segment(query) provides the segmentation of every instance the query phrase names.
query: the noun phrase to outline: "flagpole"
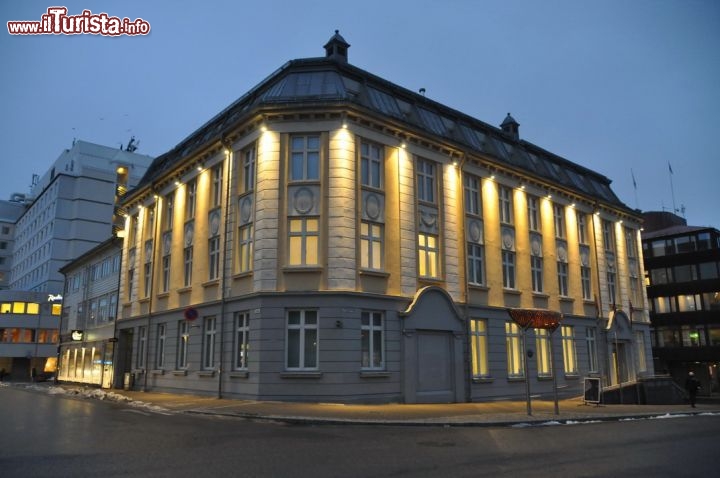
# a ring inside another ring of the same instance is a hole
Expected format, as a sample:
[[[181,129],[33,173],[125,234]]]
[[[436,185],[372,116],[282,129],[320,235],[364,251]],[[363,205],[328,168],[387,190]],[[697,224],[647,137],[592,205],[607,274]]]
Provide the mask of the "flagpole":
[[[678,211],[676,207],[675,196],[674,196],[673,175],[673,171],[671,166],[669,162],[668,161],[669,174],[671,187],[671,191],[673,206],[673,212],[675,215]]]
[[[639,207],[638,194],[637,189],[637,185],[633,170],[631,169],[631,174],[634,191],[636,205],[636,209],[640,209]]]

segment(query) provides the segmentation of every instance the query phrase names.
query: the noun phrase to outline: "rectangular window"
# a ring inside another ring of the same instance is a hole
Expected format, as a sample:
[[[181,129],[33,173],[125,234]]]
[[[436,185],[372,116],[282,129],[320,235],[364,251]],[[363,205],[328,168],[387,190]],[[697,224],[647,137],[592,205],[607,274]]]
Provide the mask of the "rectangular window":
[[[604,247],[606,251],[615,251],[615,239],[613,225],[610,221],[604,220],[602,222],[602,227]]]
[[[500,222],[506,224],[513,224],[513,215],[512,192],[510,188],[503,186],[499,186],[499,206]]]
[[[532,288],[533,292],[542,293],[543,291],[543,259],[544,258],[532,255],[531,258],[531,268]]]
[[[616,304],[616,293],[617,295],[616,286],[616,273],[612,270],[608,270],[606,275],[607,279],[607,284],[609,295],[609,299],[611,304]]]
[[[185,320],[178,321],[178,336],[177,359],[177,369],[186,369],[188,366],[188,352],[190,324]]]
[[[565,238],[565,211],[563,206],[554,203],[553,208],[554,226],[555,232],[555,236],[559,238]]]
[[[383,270],[383,260],[384,256],[383,247],[383,225],[369,222],[363,220],[360,231],[361,251],[360,257],[361,261],[361,268],[366,269],[379,270]]]
[[[175,191],[165,196],[165,230],[169,230],[172,229],[174,221],[174,199]]]
[[[189,287],[192,283],[193,257],[193,247],[189,246],[184,249],[184,286]]]
[[[361,144],[361,185],[376,188],[382,188],[383,182],[383,164],[384,150],[382,146],[376,144],[363,141]]]
[[[108,313],[108,297],[102,297],[99,299],[98,312],[98,322],[103,322],[107,321]]]
[[[586,215],[578,210],[577,216],[578,240],[580,244],[587,244],[587,240],[588,236],[587,231]]]
[[[223,167],[222,162],[212,168],[211,173],[211,198],[210,207],[217,207],[221,205],[222,199],[222,189],[223,171]]]
[[[157,324],[157,334],[156,357],[156,369],[162,369],[165,365],[165,354],[166,332],[166,324]]]
[[[248,365],[249,337],[249,333],[250,329],[249,324],[250,316],[249,312],[239,312],[235,314],[235,326],[234,359],[234,369],[239,370],[247,369]]]
[[[194,178],[186,184],[185,220],[191,219],[195,217],[196,206],[197,192],[197,182]]]
[[[439,249],[437,236],[431,234],[419,233],[418,236],[418,244],[419,260],[418,258],[419,274],[422,277],[429,277],[434,278],[438,277],[439,269]]]
[[[254,145],[241,152],[242,162],[242,170],[241,189],[240,193],[246,193],[254,190],[255,179],[256,150]]]
[[[637,251],[636,234],[634,230],[630,228],[625,228],[626,249],[626,253],[628,258],[633,258],[637,257]]]
[[[578,373],[576,352],[574,336],[574,330],[572,326],[561,326],[561,335],[563,351],[563,358],[565,374],[574,375]]]
[[[550,337],[547,329],[535,329],[536,347],[537,365],[538,377],[548,377],[552,376],[550,348]]]
[[[385,365],[384,354],[384,331],[383,316],[382,312],[374,311],[363,311],[361,314],[361,367],[365,369],[384,369]]]
[[[131,267],[128,271],[127,276],[127,296],[128,300],[132,300],[132,295],[134,284],[134,268]]]
[[[145,358],[147,342],[147,326],[141,326],[138,330],[138,345],[136,361],[137,367],[140,369],[145,367]]]
[[[320,139],[319,136],[292,136],[291,141],[290,176],[290,181],[319,180]]]
[[[289,245],[290,249],[289,260],[289,265],[294,266],[298,266],[319,265],[319,222],[318,218],[305,217],[290,219],[289,230]]]
[[[592,328],[586,328],[585,330],[586,336],[585,336],[587,352],[588,364],[588,372],[598,372],[597,346],[596,335],[596,329]]]
[[[565,297],[569,296],[568,275],[568,265],[566,262],[558,261],[557,263],[558,285],[559,295]]]
[[[209,370],[214,369],[215,365],[216,328],[216,317],[204,317],[203,332],[203,340],[202,349],[203,353],[202,368],[205,370]]]
[[[540,215],[538,203],[538,198],[533,196],[527,196],[528,212],[528,224],[529,230],[534,231],[540,231]]]
[[[151,292],[151,287],[152,283],[151,279],[152,269],[152,265],[150,262],[146,262],[143,266],[144,293],[144,297],[149,297]]]
[[[240,273],[247,272],[252,270],[253,247],[252,228],[252,223],[239,227],[239,263],[238,265]]]
[[[482,215],[482,208],[480,191],[480,182],[479,178],[471,175],[465,175],[464,180],[465,206],[465,213],[480,216]]]
[[[417,176],[418,200],[430,203],[435,203],[436,189],[436,168],[434,163],[428,160],[422,159],[417,159]]]
[[[489,371],[488,346],[488,339],[487,320],[481,319],[471,319],[470,324],[472,363],[472,374],[473,378],[487,378],[490,376]]]
[[[150,206],[145,209],[145,238],[152,238],[154,234],[155,218],[155,206]]]
[[[319,351],[318,342],[318,315],[317,311],[311,310],[295,310],[293,311],[288,311],[287,319],[286,342],[286,368],[299,370],[306,369],[318,369],[318,355]]]
[[[110,299],[108,313],[108,320],[111,321],[115,320],[117,313],[117,307],[118,299],[117,295],[114,293],[110,295]],[[80,311],[79,309],[78,313],[79,315]]]
[[[475,285],[485,285],[484,276],[484,249],[483,245],[471,243],[468,243],[468,258],[467,256],[468,264],[468,282]]]
[[[503,284],[503,287],[507,289],[515,289],[515,253],[512,251],[503,250],[502,253]]]
[[[171,256],[172,255],[168,254],[162,257],[162,292],[168,292],[170,289],[170,274]]]
[[[591,271],[590,267],[581,266],[580,271],[581,269],[581,282],[583,297],[584,300],[592,300],[591,279]]]
[[[505,322],[506,343],[506,347],[508,378],[520,378],[524,377],[523,347],[522,340],[521,331],[517,324],[510,322]]]
[[[216,236],[209,239],[209,246],[208,250],[209,258],[209,275],[208,279],[213,280],[218,279],[220,274],[220,236]]]

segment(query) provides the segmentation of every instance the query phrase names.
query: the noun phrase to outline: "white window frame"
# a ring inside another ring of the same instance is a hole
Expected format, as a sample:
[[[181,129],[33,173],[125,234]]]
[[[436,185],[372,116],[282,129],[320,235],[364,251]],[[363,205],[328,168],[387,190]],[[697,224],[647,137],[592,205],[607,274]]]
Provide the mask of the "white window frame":
[[[208,257],[209,261],[208,276],[208,280],[217,280],[220,276],[220,270],[221,266],[220,261],[220,235],[212,236],[208,241]]]
[[[567,262],[561,261],[557,261],[558,290],[559,295],[563,297],[569,297],[569,267]]]
[[[163,369],[165,365],[165,351],[166,337],[167,327],[165,323],[157,324],[157,334],[156,357],[156,369]]]
[[[551,336],[548,330],[535,328],[534,330],[536,346],[537,368],[537,376],[540,378],[545,378],[552,377],[553,372],[552,368],[551,351]]]
[[[599,370],[598,364],[597,345],[597,332],[595,328],[587,327],[585,330],[585,337],[587,353],[588,363],[588,373],[597,373]]]
[[[480,178],[474,175],[466,174],[464,178],[465,208],[465,213],[477,216],[482,216],[481,185]]]
[[[385,349],[384,314],[379,311],[361,311],[361,368],[367,370],[371,369],[376,370],[381,370],[385,369]],[[379,348],[379,358],[377,354]]]
[[[183,253],[183,271],[184,279],[183,283],[186,288],[192,285],[193,259],[193,246],[189,246],[184,248]]]
[[[384,161],[384,147],[375,143],[364,140],[361,143],[361,175],[361,185],[364,186],[378,189],[382,189],[384,184],[384,173],[383,169]]]
[[[287,311],[286,324],[286,343],[285,364],[286,370],[318,370],[319,366],[319,324],[320,318],[317,310],[311,309],[296,309]],[[291,335],[291,331],[297,331],[297,349],[298,356],[291,361],[290,355],[292,351],[291,342],[295,340]],[[314,352],[312,349],[310,354],[306,354],[305,343],[309,334],[311,339],[314,334],[315,341]],[[291,323],[291,315],[298,314],[298,323]],[[291,365],[291,363],[297,363],[297,365]]]
[[[471,356],[471,371],[473,379],[482,379],[490,377],[488,341],[488,321],[485,319],[470,319],[470,326]]]
[[[178,337],[177,360],[177,369],[183,370],[188,368],[188,357],[190,333],[190,323],[185,320],[178,321]]]
[[[422,158],[418,158],[416,163],[417,165],[417,197],[419,201],[435,204],[437,195],[437,168],[435,162]]]
[[[289,219],[288,230],[289,239],[288,244],[289,249],[288,254],[288,262],[290,266],[318,266],[320,259],[320,218],[314,217],[294,217]],[[300,258],[293,257],[293,239],[299,239],[300,243],[299,247],[300,253]],[[312,247],[313,249],[312,239],[314,239],[314,251],[315,261],[311,262],[309,257]],[[300,223],[300,229],[293,232],[293,223]],[[309,228],[310,221],[314,221],[316,228],[313,229]]]
[[[512,191],[509,187],[503,186],[499,186],[498,191],[499,201],[499,205],[500,223],[512,225],[513,223],[513,210]]]
[[[591,269],[589,266],[581,266],[581,282],[583,297],[584,300],[592,300]]]
[[[249,339],[250,325],[250,313],[246,311],[244,312],[235,312],[235,322],[234,353],[233,368],[236,370],[247,370],[248,366]]]
[[[384,270],[384,224],[366,221],[362,221],[360,231],[360,241],[361,245],[360,262],[360,268],[368,270]]]
[[[223,171],[223,165],[224,164],[220,163],[211,168],[211,200],[210,207],[212,208],[221,206],[222,201],[222,193]]]
[[[553,214],[555,234],[556,237],[564,239],[566,237],[565,216],[565,209],[563,205],[557,204],[553,204]]]
[[[523,332],[516,323],[507,321],[505,324],[507,369],[508,378],[516,379],[525,377],[524,363],[523,338],[522,336]]]
[[[420,232],[418,234],[418,273],[420,277],[431,278],[438,278],[440,273],[440,261],[439,238],[437,235]]]
[[[242,186],[240,193],[246,193],[254,190],[255,182],[256,149],[254,144],[243,150],[240,154],[242,161],[242,169],[243,175],[241,184]]]
[[[543,293],[543,258],[540,256],[532,255],[530,256],[531,262],[531,270],[532,288],[533,292],[538,293]]]
[[[516,279],[515,275],[516,271],[515,258],[515,251],[503,250],[502,253],[503,286],[506,289],[514,290],[516,287]]]
[[[175,190],[165,196],[165,215],[166,213],[165,222],[165,230],[170,230],[173,228],[174,220],[174,208]]]
[[[170,281],[171,277],[170,273],[171,261],[171,255],[172,254],[168,253],[163,256],[162,261],[162,293],[169,292],[170,288]]]
[[[484,252],[484,245],[475,243],[468,242],[467,257],[468,264],[467,269],[467,279],[470,284],[477,285],[485,285]]]
[[[193,179],[188,181],[185,187],[186,188],[185,195],[185,221],[189,220],[195,217],[196,212],[197,198],[197,179]]]
[[[145,366],[145,359],[147,343],[147,326],[140,326],[138,329],[138,348],[136,360],[137,368],[142,370]]]
[[[253,268],[253,224],[250,223],[240,226],[238,230],[238,273],[250,272]]]
[[[527,196],[528,212],[528,227],[530,231],[540,232],[541,228],[540,214],[539,203],[539,198],[529,195]]]
[[[202,353],[202,370],[214,370],[216,360],[215,353],[217,338],[217,320],[215,316],[209,316],[203,318],[203,330]]]
[[[579,244],[587,244],[587,240],[588,236],[587,231],[587,225],[586,214],[580,211],[577,211],[577,217],[578,239]]]
[[[295,135],[290,138],[290,150],[289,172],[288,176],[291,182],[300,181],[315,181],[319,180],[320,174],[320,152],[321,144],[319,135]],[[300,161],[300,169],[301,167],[300,177],[296,177],[295,165],[296,161]],[[317,141],[317,147],[310,143]]]
[[[577,356],[574,335],[574,326],[566,325],[561,327],[561,337],[563,352],[563,359],[564,371],[566,375],[578,375]]]

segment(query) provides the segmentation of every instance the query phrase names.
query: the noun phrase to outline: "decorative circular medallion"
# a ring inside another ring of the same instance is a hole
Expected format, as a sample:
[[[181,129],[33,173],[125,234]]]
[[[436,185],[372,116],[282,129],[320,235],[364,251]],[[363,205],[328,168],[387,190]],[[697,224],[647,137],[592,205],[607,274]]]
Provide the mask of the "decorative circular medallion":
[[[511,233],[509,232],[505,232],[502,239],[503,245],[505,249],[512,249],[514,244],[514,239]]]
[[[376,194],[370,194],[366,197],[365,204],[365,208],[367,216],[372,219],[378,219],[380,212],[380,202]]]
[[[314,200],[314,196],[311,190],[304,187],[297,190],[294,195],[294,206],[297,212],[301,214],[307,214],[312,209]]]
[[[219,232],[220,220],[220,216],[218,212],[214,212],[211,216],[210,221],[210,226],[211,234],[214,236],[218,234]]]
[[[427,227],[431,227],[435,225],[437,221],[437,216],[434,214],[429,213],[425,211],[421,211],[420,214],[422,223],[426,225]]]
[[[470,238],[473,242],[480,243],[482,236],[482,230],[479,222],[475,220],[470,222],[469,231]]]
[[[580,256],[582,265],[585,267],[588,267],[589,265],[589,253],[586,251],[581,251]]]
[[[535,237],[532,241],[531,245],[532,253],[535,256],[541,256],[542,254],[542,247],[539,239]]]
[[[192,245],[193,241],[194,230],[193,225],[194,224],[190,223],[185,226],[185,245],[188,246]]]
[[[250,219],[251,214],[252,210],[252,201],[248,195],[241,200],[240,207],[240,214],[242,223],[247,223]]]
[[[557,251],[557,255],[559,260],[563,262],[567,262],[567,252],[564,246],[558,246]]]
[[[171,235],[170,233],[166,233],[163,238],[163,249],[165,253],[165,254],[169,253],[171,246]]]

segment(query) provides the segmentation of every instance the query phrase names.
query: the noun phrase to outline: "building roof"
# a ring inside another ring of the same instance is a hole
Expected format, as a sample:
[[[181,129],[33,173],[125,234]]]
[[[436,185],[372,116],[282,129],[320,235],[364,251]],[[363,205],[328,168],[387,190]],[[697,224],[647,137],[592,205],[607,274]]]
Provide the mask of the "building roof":
[[[222,141],[230,131],[260,114],[292,108],[336,107],[340,109],[353,109],[361,113],[378,117],[381,121],[394,123],[400,128],[416,132],[418,136],[429,136],[460,150],[475,154],[500,166],[518,171],[542,181],[554,183],[582,195],[587,195],[602,203],[634,212],[619,200],[610,187],[611,181],[605,176],[560,157],[524,140],[515,139],[498,128],[397,85],[350,64],[335,55],[322,58],[308,58],[289,61],[166,153],[156,158],[139,185],[138,189],[153,182],[187,158],[213,142]],[[327,44],[345,40],[336,32]]]
[[[650,240],[662,237],[667,237],[691,233],[701,231],[708,230],[712,231],[715,228],[709,227],[679,225],[675,225],[666,228],[649,232],[642,232],[642,240]]]

